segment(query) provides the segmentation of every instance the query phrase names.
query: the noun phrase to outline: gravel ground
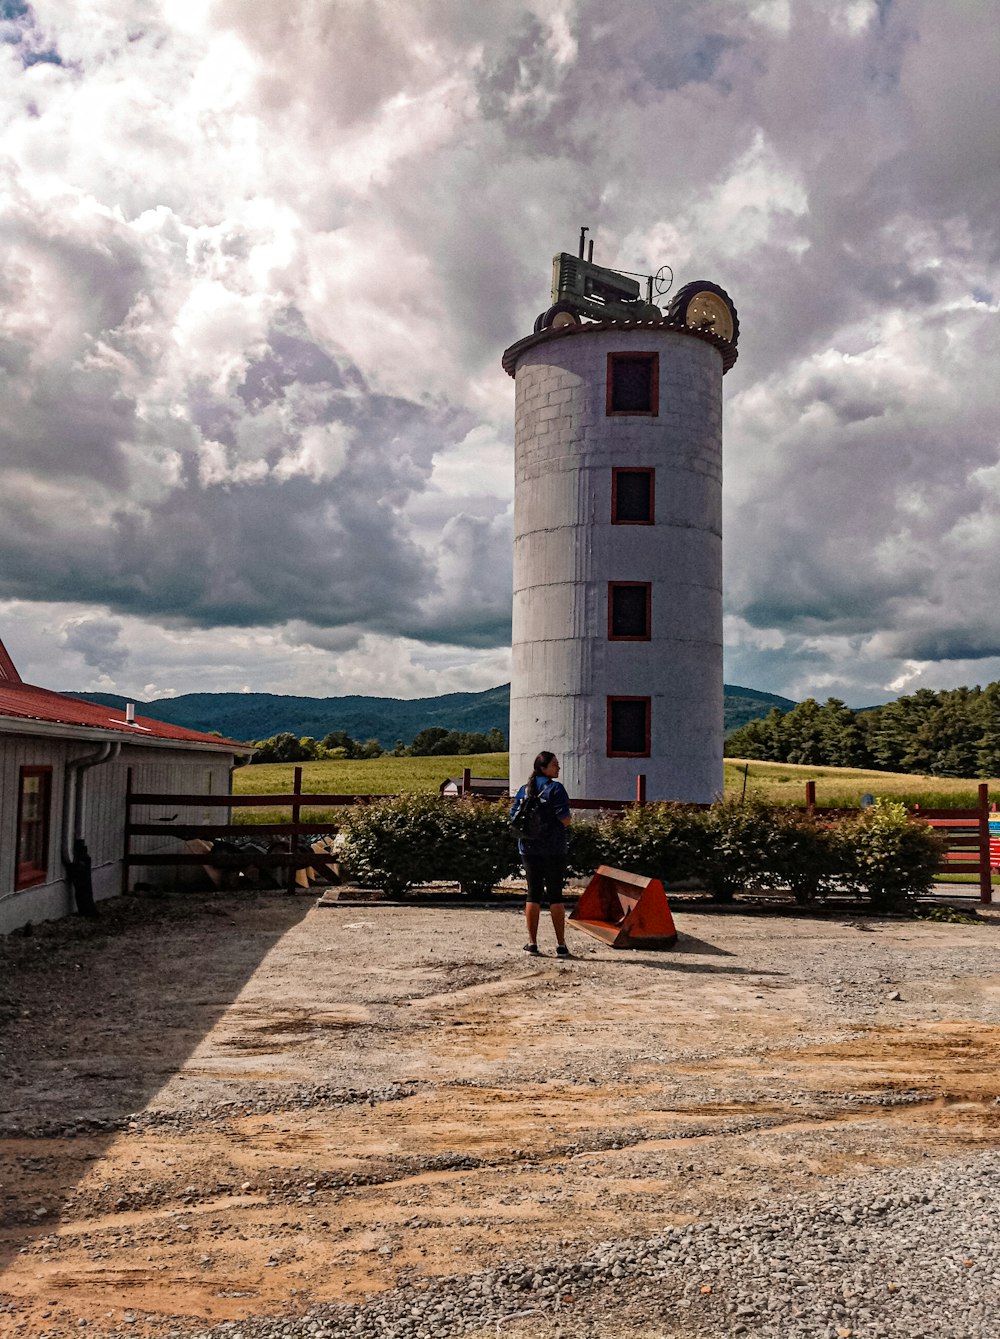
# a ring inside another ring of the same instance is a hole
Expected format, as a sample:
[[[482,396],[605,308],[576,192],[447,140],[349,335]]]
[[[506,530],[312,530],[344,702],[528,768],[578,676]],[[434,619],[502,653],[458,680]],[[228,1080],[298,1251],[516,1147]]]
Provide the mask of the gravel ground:
[[[995,1206],[1000,1186],[1000,1171],[992,1154],[919,1172],[842,1182],[836,1193],[809,1197],[760,1213],[690,1225],[653,1238],[602,1243],[582,1259],[560,1258],[402,1287],[359,1308],[320,1309],[302,1318],[224,1324],[201,1334],[198,1339],[342,1339],[392,1334],[416,1339],[496,1332],[576,1337],[630,1333],[701,1336],[742,1335],[752,1339],[816,1336],[825,1339],[971,1339],[996,1335],[1000,1303],[1000,1247],[997,1240]]]
[[[342,1339],[346,1336],[673,1339],[732,1335],[994,1339],[1000,1308],[996,1146],[1000,1138],[998,915],[969,926],[854,917],[803,920],[675,907],[681,939],[673,954],[618,953],[578,936],[572,961],[525,959],[517,913],[416,907],[315,910],[277,897],[119,905],[94,927],[41,926],[33,939],[0,944],[0,1065],[12,1080],[0,1094],[0,1334],[26,1339],[139,1336],[178,1339]]]

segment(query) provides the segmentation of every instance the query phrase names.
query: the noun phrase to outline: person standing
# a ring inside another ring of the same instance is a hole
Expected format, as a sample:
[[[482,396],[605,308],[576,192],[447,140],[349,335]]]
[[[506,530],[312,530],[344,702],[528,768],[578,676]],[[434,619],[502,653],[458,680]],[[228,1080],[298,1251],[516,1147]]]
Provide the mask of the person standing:
[[[515,796],[511,810],[512,816],[528,795],[537,795],[538,822],[532,824],[532,832],[520,835],[518,845],[527,879],[526,916],[528,939],[523,951],[538,955],[537,937],[542,906],[548,905],[557,942],[557,956],[570,957],[565,940],[565,913],[563,894],[567,866],[568,828],[571,822],[569,798],[565,789],[558,779],[560,768],[558,759],[552,752],[542,751],[535,758],[531,775]]]

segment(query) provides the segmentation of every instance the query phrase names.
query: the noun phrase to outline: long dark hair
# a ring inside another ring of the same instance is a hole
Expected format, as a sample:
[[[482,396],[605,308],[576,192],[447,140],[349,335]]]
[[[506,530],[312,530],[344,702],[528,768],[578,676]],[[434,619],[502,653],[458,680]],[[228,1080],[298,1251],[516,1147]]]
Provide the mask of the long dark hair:
[[[536,782],[538,777],[544,776],[545,770],[557,756],[552,752],[543,750],[535,757],[532,772],[525,785],[526,794],[532,794],[537,788]]]

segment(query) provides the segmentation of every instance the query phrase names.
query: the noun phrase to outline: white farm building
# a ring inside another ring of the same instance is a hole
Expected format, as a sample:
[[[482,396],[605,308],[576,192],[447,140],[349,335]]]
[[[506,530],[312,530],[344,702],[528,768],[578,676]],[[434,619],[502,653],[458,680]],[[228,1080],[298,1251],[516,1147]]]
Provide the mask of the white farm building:
[[[149,793],[230,794],[232,766],[248,749],[239,743],[132,715],[127,711],[86,702],[24,683],[0,642],[0,934],[37,921],[69,915],[90,893],[97,902],[121,890],[127,779],[131,768],[133,791]],[[178,842],[167,837],[148,839],[147,852],[179,849]],[[193,822],[215,815],[200,810],[167,816]],[[162,817],[150,811],[147,822]]]

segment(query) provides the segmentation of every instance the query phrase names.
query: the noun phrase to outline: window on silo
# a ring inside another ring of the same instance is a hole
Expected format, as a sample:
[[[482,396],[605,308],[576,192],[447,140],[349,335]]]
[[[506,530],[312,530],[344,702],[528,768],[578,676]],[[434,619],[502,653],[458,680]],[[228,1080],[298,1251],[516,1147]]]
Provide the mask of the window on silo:
[[[654,521],[654,491],[655,471],[651,468],[630,468],[612,468],[612,524],[652,525]]]
[[[607,415],[635,415],[656,416],[658,412],[659,378],[658,373],[658,353],[608,353],[606,409]]]
[[[650,757],[651,730],[650,725],[651,703],[649,697],[620,696],[607,698],[607,756],[632,757]]]
[[[651,584],[647,582],[610,582],[608,586],[608,635],[610,640],[651,640]]]

